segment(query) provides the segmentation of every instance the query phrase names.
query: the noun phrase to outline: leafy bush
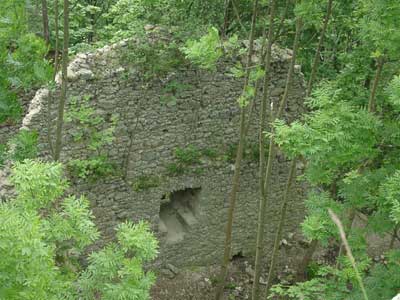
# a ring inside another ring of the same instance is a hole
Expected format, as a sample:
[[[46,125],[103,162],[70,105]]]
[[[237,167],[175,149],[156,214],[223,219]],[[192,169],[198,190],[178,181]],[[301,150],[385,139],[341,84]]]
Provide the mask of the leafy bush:
[[[395,111],[400,111],[400,74],[399,76],[395,76],[392,80],[388,88],[389,99],[389,103],[397,110]]]
[[[117,227],[117,241],[96,252],[90,253],[88,267],[83,271],[77,260],[87,247],[97,240],[99,234],[93,221],[93,216],[89,209],[89,203],[84,197],[78,198],[72,196],[61,199],[68,185],[62,175],[62,165],[55,163],[44,163],[27,160],[22,163],[18,162],[14,165],[12,179],[17,192],[17,197],[6,202],[0,203],[0,280],[0,298],[10,300],[47,299],[91,299],[120,299],[143,300],[149,299],[149,290],[154,281],[154,273],[143,271],[143,264],[153,260],[157,254],[157,242],[146,223],[142,222],[135,224],[128,222],[121,224]]]
[[[174,155],[177,162],[170,163],[166,167],[168,175],[176,176],[177,175],[182,175],[188,167],[201,164],[201,158],[202,154],[201,150],[192,145],[190,145],[185,148],[176,148]]]
[[[141,222],[135,224],[128,222],[120,224],[117,228],[117,242],[109,244],[103,249],[90,255],[88,268],[83,272],[77,282],[77,285],[81,290],[79,294],[83,297],[78,299],[92,300],[98,298],[100,294],[102,299],[111,299],[144,300],[150,299],[149,291],[155,280],[155,275],[151,272],[145,272],[143,269],[143,264],[152,260],[157,256],[157,242],[153,235],[150,231],[147,223]]]
[[[139,70],[143,74],[146,81],[165,76],[170,72],[185,63],[184,57],[182,55],[176,42],[174,40],[167,43],[162,39],[150,42],[148,37],[143,37],[138,42],[130,43],[127,51],[124,51],[121,55],[121,62],[126,65],[132,67],[135,71]]]
[[[364,280],[368,295],[370,299],[392,299],[399,292],[400,284],[400,274],[399,270],[400,262],[400,251],[393,251],[389,252],[385,258],[385,262],[377,264],[373,266]],[[351,300],[362,300],[363,298],[361,291],[357,288],[355,288],[350,295],[348,299]]]
[[[185,170],[184,166],[180,164],[174,163],[169,163],[166,167],[167,174],[173,176],[181,175],[184,174]]]
[[[26,159],[32,159],[37,157],[38,151],[37,145],[38,141],[38,135],[36,131],[31,131],[24,129],[16,134],[10,141],[10,148],[11,150],[10,159],[16,161],[22,161]]]
[[[21,106],[17,98],[17,93],[48,82],[52,77],[52,68],[49,62],[45,58],[47,51],[47,47],[42,39],[33,34],[28,32],[26,24],[25,7],[26,3],[22,1],[16,1],[11,7],[9,1],[0,4],[0,87],[0,123],[18,119],[22,111]],[[11,10],[14,14],[6,14]]]
[[[291,157],[304,156],[309,162],[306,172],[307,179],[313,184],[328,184],[341,172],[358,164],[363,160],[372,159],[377,155],[376,145],[378,137],[378,130],[381,123],[375,116],[344,101],[338,103],[337,93],[328,86],[324,86],[313,94],[314,98],[310,98],[309,105],[315,111],[304,116],[304,122],[295,121],[289,126],[283,121],[277,121],[275,124],[277,144]]]
[[[175,156],[179,163],[180,163],[188,165],[196,164],[200,163],[201,154],[200,150],[191,145],[187,146],[189,147],[183,148],[177,148],[175,151]]]
[[[78,159],[70,160],[67,164],[68,169],[73,177],[83,179],[89,179],[93,181],[97,180],[97,179],[109,176],[115,173],[115,169],[113,165],[108,161],[107,157],[103,156],[94,156],[87,159]]]
[[[201,151],[203,155],[211,159],[214,159],[218,157],[218,153],[215,149],[209,148],[204,148],[206,149],[202,149],[202,151]]]
[[[9,91],[7,86],[2,86],[0,82],[0,123],[3,123],[7,121],[14,121],[20,118],[22,111],[22,109],[20,103],[18,102],[16,94],[13,92]]]
[[[202,37],[197,41],[189,40],[186,42],[186,46],[181,48],[182,52],[186,55],[186,58],[202,68],[210,70],[215,70],[217,62],[223,53],[222,47],[218,31],[214,26],[208,29],[208,33]]]

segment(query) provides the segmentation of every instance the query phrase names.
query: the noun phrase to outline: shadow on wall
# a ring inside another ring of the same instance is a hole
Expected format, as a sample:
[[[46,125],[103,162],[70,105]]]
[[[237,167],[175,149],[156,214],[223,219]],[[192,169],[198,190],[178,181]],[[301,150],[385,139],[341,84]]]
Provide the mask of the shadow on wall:
[[[161,203],[159,215],[159,232],[166,234],[166,243],[175,243],[183,240],[185,234],[190,228],[192,226],[198,222],[199,208],[199,203],[201,188],[187,188],[173,192],[168,195],[163,195],[163,200],[168,197],[169,201],[162,204]]]

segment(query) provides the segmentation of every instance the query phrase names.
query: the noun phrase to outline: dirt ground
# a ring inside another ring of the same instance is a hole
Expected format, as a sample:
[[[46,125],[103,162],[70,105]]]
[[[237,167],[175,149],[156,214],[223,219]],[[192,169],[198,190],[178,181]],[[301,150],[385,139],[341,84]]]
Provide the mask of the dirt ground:
[[[214,300],[217,283],[219,268],[218,266],[210,266],[206,267],[196,267],[180,270],[175,274],[172,272],[164,272],[167,274],[158,274],[158,279],[156,284],[152,290],[152,300]],[[248,263],[245,258],[240,258],[232,262],[230,268],[225,290],[224,300],[238,300],[251,299],[252,275],[253,269]],[[262,289],[265,286],[261,284]]]

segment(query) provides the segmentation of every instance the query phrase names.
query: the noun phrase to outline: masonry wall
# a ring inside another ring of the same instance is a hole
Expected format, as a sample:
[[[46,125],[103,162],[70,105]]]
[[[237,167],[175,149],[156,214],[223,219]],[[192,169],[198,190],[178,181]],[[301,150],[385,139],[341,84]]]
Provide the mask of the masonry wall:
[[[219,262],[222,256],[228,200],[234,166],[228,155],[238,140],[239,109],[237,99],[242,89],[242,80],[230,76],[229,68],[235,63],[235,59],[227,58],[220,62],[216,72],[209,72],[184,64],[163,78],[148,82],[143,79],[143,74],[120,62],[124,51],[134,51],[136,41],[125,41],[110,47],[106,47],[93,53],[80,54],[70,63],[69,74],[67,113],[71,108],[71,98],[79,102],[86,97],[98,116],[111,123],[113,113],[119,117],[112,144],[102,147],[101,152],[106,154],[117,170],[116,174],[95,180],[73,178],[73,192],[86,195],[90,201],[104,242],[112,239],[115,226],[125,220],[149,220],[160,242],[159,264],[171,263],[177,266],[200,265]],[[244,161],[235,217],[233,248],[233,254],[253,255],[258,207],[258,163],[251,157],[256,147],[259,106],[258,101],[255,106],[250,128],[247,155]],[[56,113],[60,87],[53,93],[43,89],[38,92],[23,123],[23,127],[39,131],[41,152],[44,157],[49,155],[48,132],[50,128],[50,140],[54,138]],[[289,166],[284,157],[279,153],[273,169],[273,180],[270,187],[272,198],[268,206],[265,246],[268,254],[272,247],[273,235]],[[284,253],[289,257],[295,257],[299,250],[295,243],[300,238],[299,225],[304,216],[303,199],[304,195],[303,188],[297,184],[293,189],[285,230],[285,237],[294,247],[284,247]],[[78,124],[71,122],[64,126],[62,161],[67,163],[73,159],[84,159],[95,155],[86,144],[74,140]],[[274,48],[272,87],[272,100],[277,101],[283,92],[291,51]],[[298,66],[286,111],[286,118],[292,120],[301,113],[304,93],[303,78]],[[183,174],[170,174],[169,169],[173,164],[179,164],[175,154],[177,149],[196,149],[202,153],[199,162],[185,165]],[[168,89],[173,81],[185,87],[175,94]],[[144,188],[139,185],[143,179],[151,179],[152,184]]]

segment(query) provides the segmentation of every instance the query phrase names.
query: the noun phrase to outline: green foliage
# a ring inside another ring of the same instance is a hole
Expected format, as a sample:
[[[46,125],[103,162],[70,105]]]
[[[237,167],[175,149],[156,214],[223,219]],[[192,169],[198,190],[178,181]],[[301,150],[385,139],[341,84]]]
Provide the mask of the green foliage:
[[[313,279],[308,281],[304,282],[297,283],[291,286],[280,284],[276,285],[271,288],[271,294],[267,299],[273,299],[277,296],[285,296],[291,299],[317,300],[322,300],[323,295],[325,295],[325,284],[318,279]]]
[[[157,254],[157,242],[149,229],[148,224],[142,222],[135,224],[128,222],[117,226],[117,241],[90,255],[88,267],[83,271],[78,263],[78,257],[100,236],[93,222],[93,216],[89,209],[89,202],[83,197],[77,198],[72,196],[62,199],[68,185],[63,176],[62,166],[57,163],[44,163],[26,160],[22,163],[16,162],[13,168],[12,181],[17,192],[17,198],[0,203],[0,271],[0,298],[12,300],[45,299],[126,299],[145,300],[149,299],[149,290],[154,281],[154,273],[143,271],[143,265],[154,259]]]
[[[306,202],[307,212],[307,216],[302,225],[302,229],[304,236],[310,240],[316,240],[320,241],[322,245],[327,245],[329,241],[332,237],[337,237],[337,229],[335,225],[331,220],[328,213],[328,208],[332,209],[335,213],[339,213],[342,209],[339,203],[336,202],[332,199],[329,196],[326,192],[321,192],[319,193],[315,192],[308,195]]]
[[[385,259],[387,260],[384,264],[380,263],[373,266],[364,280],[368,295],[370,299],[392,299],[398,293],[400,286],[400,273],[398,272],[400,265],[400,260],[399,251],[394,251],[389,253]],[[357,287],[351,293],[348,299],[351,300],[359,300],[363,299],[361,292]]]
[[[202,151],[201,151],[203,155],[211,159],[214,159],[218,157],[218,153],[215,149],[209,148],[204,148],[206,149],[202,149]]]
[[[282,121],[275,122],[276,136],[276,140],[279,146],[291,157],[302,156],[308,160],[307,177],[310,182],[314,184],[325,183],[330,183],[338,173],[357,165],[366,160],[373,159],[377,154],[375,147],[378,141],[378,131],[380,127],[380,121],[364,109],[360,109],[351,105],[346,102],[339,102],[334,91],[325,90],[322,86],[322,91],[318,89],[309,103],[310,107],[316,111],[305,116],[303,122],[295,121],[289,126]]]
[[[36,87],[49,81],[52,77],[52,69],[49,63],[44,59],[47,52],[47,48],[43,40],[28,30],[28,12],[25,1],[9,1],[7,0],[0,3],[0,123],[14,121],[19,118],[22,111],[17,94],[24,90]]]
[[[219,36],[218,30],[212,26],[208,31],[208,34],[200,38],[198,41],[190,40],[186,41],[186,46],[181,48],[181,49],[186,56],[186,58],[201,68],[209,70],[215,70],[217,61],[219,60],[223,53],[223,51],[221,48],[221,42]]]
[[[337,238],[337,231],[326,212],[329,207],[338,214],[345,226],[351,248],[354,253],[370,299],[391,299],[398,291],[398,285],[377,270],[385,270],[384,264],[376,264],[370,269],[370,260],[367,256],[365,236],[372,233],[391,234],[398,221],[400,211],[397,194],[399,162],[399,137],[398,133],[399,89],[398,75],[399,61],[399,33],[399,1],[373,0],[355,1],[333,1],[333,13],[328,27],[320,56],[319,83],[310,98],[306,100],[310,112],[299,120],[289,125],[281,120],[274,124],[276,131],[275,139],[285,154],[292,158],[301,157],[307,161],[304,179],[316,190],[307,201],[307,216],[302,225],[303,234],[309,239],[319,240],[323,245],[332,244]],[[357,283],[349,261],[345,256],[337,257],[338,269],[323,268],[313,272],[314,276],[311,280],[289,286],[281,285],[275,288],[273,297],[278,295],[293,299],[352,299],[364,299]],[[326,9],[327,1],[305,0],[295,7],[294,14],[302,17],[305,24],[300,48],[299,61],[306,76],[309,74],[318,39],[313,37],[318,36]],[[377,64],[380,60],[384,62],[383,71],[379,80],[376,93],[377,112],[366,111],[377,69]],[[368,216],[367,228],[350,228],[349,215],[362,213]],[[293,37],[293,16],[282,24],[289,34],[280,38],[281,44],[291,45]],[[388,266],[388,275],[393,270]]]
[[[81,142],[86,143],[89,149],[93,151],[97,151],[106,145],[110,145],[113,141],[113,134],[119,118],[115,115],[112,115],[110,119],[110,124],[107,123],[104,118],[98,115],[93,107],[89,103],[91,98],[89,95],[82,98],[80,101],[76,98],[71,99],[71,104],[69,109],[66,113],[66,117],[65,119],[66,123],[73,123],[77,126],[77,130],[71,133],[75,142]]]
[[[99,252],[91,254],[89,258],[90,265],[82,274],[78,281],[78,285],[81,289],[81,293],[82,299],[88,300],[95,299],[98,295],[102,295],[102,299],[110,299],[144,300],[149,299],[149,291],[155,280],[155,275],[151,272],[145,272],[142,268],[143,264],[152,260],[157,256],[157,249],[158,245],[151,232],[147,223],[141,222],[133,225],[130,221],[120,224],[117,228],[117,237],[118,243],[112,243]]]
[[[0,144],[0,166],[1,168],[4,164],[6,160],[7,152],[7,146],[3,144]]]
[[[37,215],[27,212],[21,211],[9,205],[0,203],[0,239],[1,243],[0,254],[3,259],[0,262],[0,295],[2,299],[57,299],[58,292],[63,289],[63,283],[61,278],[61,274],[58,274],[54,261],[54,253],[53,249],[44,243],[45,235],[41,226],[40,219]]]
[[[29,88],[39,84],[47,83],[52,77],[52,66],[44,58],[47,53],[47,47],[44,42],[33,34],[27,34],[21,36],[16,42],[16,50],[7,57],[6,65],[8,68],[9,79],[12,86],[16,88],[20,87],[25,88]]]
[[[198,36],[210,23],[221,22],[223,15],[223,1],[208,0],[195,2],[188,0],[107,0],[98,2],[94,2],[90,0],[70,0],[70,6],[74,8],[70,13],[70,22],[71,48],[72,52],[86,51],[105,44],[109,44],[127,38],[131,38],[135,36],[142,35],[144,26],[150,24],[168,28],[182,38],[188,36]],[[54,13],[50,8],[50,14]],[[54,38],[54,30],[51,35]]]
[[[7,121],[18,120],[21,115],[22,110],[21,106],[18,101],[17,98],[16,94],[8,90],[8,85],[4,84],[0,86],[0,123],[3,123]]]
[[[50,215],[46,220],[43,220],[43,226],[48,234],[46,237],[46,243],[58,243],[60,249],[59,250],[58,255],[68,255],[68,252],[65,252],[66,248],[71,247],[71,241],[73,241],[73,252],[82,253],[85,249],[88,246],[98,239],[99,234],[93,223],[94,217],[90,209],[88,200],[82,196],[78,198],[74,196],[70,196],[65,198],[61,204],[62,211],[59,213]]]
[[[333,267],[324,265],[320,266],[318,269],[315,277],[305,282],[298,282],[293,285],[278,284],[271,288],[272,293],[267,299],[273,299],[277,296],[284,296],[289,298],[287,299],[304,300],[324,300],[351,299],[350,294],[355,290],[359,290],[356,286],[356,273],[347,260],[347,266],[340,270]],[[364,271],[368,266],[368,262],[360,260],[358,264]],[[355,299],[361,300],[364,298],[360,297]],[[351,283],[353,288],[350,287],[349,283]]]
[[[9,148],[11,149],[10,155],[10,159],[14,161],[22,161],[26,159],[32,159],[37,157],[38,151],[37,147],[38,141],[38,136],[37,132],[24,129],[22,129],[13,137],[9,143],[10,144]]]
[[[227,146],[225,158],[226,161],[230,163],[234,163],[235,161],[238,145],[235,143],[234,143],[227,145]]]
[[[138,71],[144,75],[144,80],[149,81],[157,78],[166,76],[170,72],[185,63],[184,58],[179,50],[179,48],[175,41],[171,41],[167,43],[162,39],[151,41],[145,36],[137,41],[130,43],[128,49],[121,54],[121,62],[131,70],[127,75],[136,74]]]
[[[134,180],[134,182],[132,186],[133,190],[137,192],[145,190],[152,188],[157,187],[160,185],[161,179],[159,176],[152,176],[142,175],[144,176],[139,176],[138,178]]]
[[[212,149],[200,149],[192,145],[190,145],[184,148],[176,148],[174,155],[176,161],[169,163],[166,167],[166,171],[168,175],[175,176],[181,175],[188,171],[193,171],[194,173],[199,175],[204,173],[204,169],[200,167],[204,164],[203,158],[207,157],[210,159],[215,159],[218,155],[216,151]]]
[[[109,161],[107,157],[103,156],[93,156],[87,159],[76,159],[70,160],[67,164],[68,169],[73,177],[83,179],[88,179],[92,181],[109,176],[115,174],[115,169],[113,165]]]
[[[306,237],[319,240],[324,245],[337,239],[337,232],[326,212],[329,207],[340,215],[346,226],[348,212],[361,211],[369,217],[367,229],[352,229],[348,237],[361,270],[365,271],[370,262],[365,255],[365,234],[370,231],[382,234],[393,231],[400,221],[400,162],[400,136],[399,113],[400,105],[399,52],[400,2],[396,0],[360,0],[356,1],[334,1],[333,14],[326,32],[317,79],[319,87],[308,101],[309,113],[300,120],[289,125],[280,120],[275,125],[277,142],[288,157],[302,157],[307,161],[304,179],[317,190],[307,200],[308,216],[301,226]],[[151,258],[156,245],[149,241],[145,225],[126,224],[119,227],[119,246],[112,244],[91,256],[89,267],[83,275],[77,262],[78,254],[97,237],[87,202],[82,198],[69,197],[60,201],[67,183],[56,181],[61,176],[56,166],[47,168],[23,159],[35,157],[37,135],[22,131],[9,145],[0,147],[0,165],[8,158],[16,159],[14,182],[19,190],[18,198],[0,206],[0,255],[8,259],[0,262],[0,299],[147,299],[149,286],[153,281],[152,275],[142,271],[142,263]],[[246,34],[251,20],[251,1],[239,0],[227,12],[226,40],[221,39],[217,28],[224,27],[224,0],[158,0],[71,0],[70,28],[72,52],[93,48],[125,38],[137,37],[122,56],[121,62],[128,67],[127,77],[141,75],[144,81],[165,78],[188,60],[206,70],[214,70],[224,52],[231,55],[242,54],[236,34]],[[0,2],[0,123],[17,121],[22,112],[17,95],[23,90],[49,82],[52,70],[45,58],[48,48],[37,34],[41,30],[38,16],[28,0],[5,0]],[[90,151],[87,160],[70,160],[67,165],[74,176],[90,180],[115,173],[104,151],[112,142],[117,119],[114,115],[110,122],[98,116],[90,103],[90,96],[74,100],[66,116],[67,123],[78,124],[78,130],[71,132],[76,143],[80,143]],[[291,47],[294,34],[294,17],[301,16],[304,22],[299,57],[303,72],[309,76],[327,1],[304,0],[294,6],[292,1],[278,1],[276,27],[281,28],[275,44]],[[295,299],[362,299],[354,279],[354,273],[346,257],[339,257],[339,271],[324,265],[317,268],[311,281],[275,288],[275,294]],[[388,265],[376,264],[364,278],[371,299],[390,299],[398,290],[398,260],[391,260]],[[204,170],[204,158],[218,159],[218,153],[191,147],[176,149],[174,161],[166,167],[169,175],[179,175],[189,171],[200,175]],[[256,81],[262,78],[264,72],[259,65],[251,69],[249,84],[237,102],[244,109],[254,98]],[[385,63],[377,93],[377,111],[373,115],[365,110],[376,71],[376,63],[382,59]],[[160,100],[165,105],[175,105],[180,93],[186,88],[175,81],[169,81]],[[142,176],[134,184],[134,189],[141,190],[156,186],[156,178]],[[249,143],[245,150],[245,158],[258,162],[259,146]],[[245,76],[245,69],[239,62],[231,71],[236,79]],[[263,16],[256,23],[257,37],[269,25]],[[230,147],[223,157],[234,162],[236,148]],[[54,0],[48,0],[52,31]],[[261,1],[259,10],[264,10],[268,1]],[[279,24],[287,6],[286,18]],[[50,47],[55,47],[53,33]]]
[[[398,55],[400,40],[400,34],[398,31],[400,24],[399,13],[400,15],[400,5],[398,1],[394,0],[363,0],[361,2],[363,6],[362,9],[365,14],[360,25],[361,31],[361,35],[365,41],[372,43],[375,50],[375,57],[379,57],[386,54],[390,57],[399,57]]]
[[[186,165],[191,165],[200,163],[201,153],[201,151],[195,147],[191,145],[190,145],[185,148],[179,148],[175,149],[175,158],[177,159],[179,163]]]
[[[398,170],[382,184],[380,188],[379,195],[377,198],[377,205],[379,208],[379,212],[388,216],[390,220],[394,223],[393,225],[400,223],[400,170]]]
[[[16,162],[13,167],[13,174],[11,177],[11,181],[14,185],[18,193],[16,201],[26,209],[29,208],[36,210],[46,208],[59,197],[62,196],[68,185],[63,178],[63,171],[61,165],[53,163],[48,164],[37,162],[33,160],[26,160],[23,162]]]
[[[86,159],[71,159],[67,164],[68,168],[73,176],[77,178],[94,180],[115,174],[115,170],[113,165],[109,160],[104,149],[106,145],[111,145],[114,139],[114,132],[117,125],[118,119],[117,115],[112,115],[109,122],[97,114],[95,110],[90,104],[91,96],[87,95],[79,99],[73,97],[65,118],[66,123],[74,123],[75,129],[71,133],[75,142],[83,143],[92,154]]]
[[[295,285],[287,285],[281,284],[275,285],[272,289],[272,294],[268,299],[272,299],[277,296],[285,296],[290,299],[303,300],[334,300],[338,299],[355,300],[364,300],[361,290],[355,282],[355,274],[350,265],[349,261],[347,260],[343,269],[339,270],[332,267],[323,265],[318,267],[315,277],[308,281],[296,283]],[[398,270],[400,261],[399,258],[399,251],[393,251],[387,254],[386,264],[378,263],[371,267],[368,274],[364,279],[364,283],[366,287],[368,296],[372,299],[391,299],[397,294],[399,286],[399,274]],[[358,266],[365,270],[369,265],[368,261],[358,261]],[[354,284],[350,289],[349,280]]]
[[[202,155],[201,150],[192,145],[190,145],[185,148],[176,148],[174,154],[176,162],[169,163],[166,167],[166,171],[168,175],[175,176],[182,175],[192,166],[201,164],[201,159],[200,161]]]
[[[247,85],[245,89],[241,96],[239,97],[237,101],[240,107],[243,108],[247,107],[247,106],[251,101],[254,97],[256,92],[254,87],[250,85]]]
[[[169,163],[168,165],[167,163],[166,170],[167,174],[171,176],[178,176],[184,174],[185,170],[184,166],[180,164],[174,163]]]
[[[94,108],[90,106],[89,101],[90,103],[91,95],[87,95],[81,98],[74,97],[70,99],[70,105],[68,110],[66,113],[65,121],[68,123],[74,122],[78,122],[81,126],[85,126],[85,130],[88,127],[93,127],[99,124],[103,121],[95,112]]]
[[[320,31],[321,24],[325,14],[325,7],[326,1],[310,0],[306,0],[298,3],[295,7],[294,12],[296,16],[301,17],[305,24],[306,28],[310,27]]]
[[[400,111],[400,74],[399,76],[395,76],[388,87],[388,92],[389,96],[388,99],[390,104],[397,112]]]

